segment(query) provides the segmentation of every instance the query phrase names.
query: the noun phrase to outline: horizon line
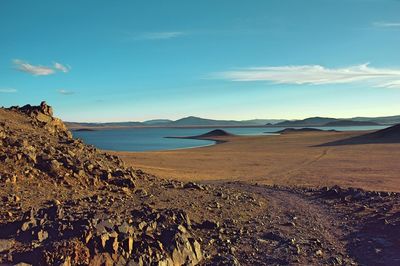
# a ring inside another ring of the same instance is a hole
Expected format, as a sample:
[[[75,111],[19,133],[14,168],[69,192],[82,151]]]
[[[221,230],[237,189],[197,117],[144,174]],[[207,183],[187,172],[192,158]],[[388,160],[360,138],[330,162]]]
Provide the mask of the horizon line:
[[[175,119],[161,118],[157,118],[145,120],[130,120],[108,121],[72,121],[62,120],[66,123],[91,123],[95,124],[118,123],[143,123],[155,120],[168,120],[171,122],[175,122],[187,118],[195,118],[208,120],[219,121],[245,122],[255,120],[265,120],[288,121],[295,121],[307,119],[312,118],[324,118],[343,119],[366,118],[374,118],[393,117],[400,116],[400,114],[395,115],[369,116],[356,116],[346,117],[324,116],[320,116],[318,115],[314,116],[310,116],[302,118],[296,118],[292,119],[284,118],[263,118],[241,119],[222,119],[206,118],[198,116],[185,116],[181,118]]]

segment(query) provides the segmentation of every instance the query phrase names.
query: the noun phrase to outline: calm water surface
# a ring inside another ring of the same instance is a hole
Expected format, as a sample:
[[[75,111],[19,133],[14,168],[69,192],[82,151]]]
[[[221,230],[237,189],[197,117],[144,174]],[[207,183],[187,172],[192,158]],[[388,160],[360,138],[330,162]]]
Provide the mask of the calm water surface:
[[[85,143],[93,145],[100,149],[122,151],[145,151],[168,150],[188,148],[214,145],[215,141],[186,139],[178,139],[164,138],[168,136],[193,136],[206,133],[217,128],[130,128],[126,129],[113,129],[90,131],[73,131],[74,137],[82,139]],[[285,129],[274,127],[260,127],[242,128],[220,128],[230,133],[240,135],[267,135]],[[385,128],[385,126],[357,126],[355,127],[324,127],[320,129],[328,130],[333,129],[341,131],[375,130]]]

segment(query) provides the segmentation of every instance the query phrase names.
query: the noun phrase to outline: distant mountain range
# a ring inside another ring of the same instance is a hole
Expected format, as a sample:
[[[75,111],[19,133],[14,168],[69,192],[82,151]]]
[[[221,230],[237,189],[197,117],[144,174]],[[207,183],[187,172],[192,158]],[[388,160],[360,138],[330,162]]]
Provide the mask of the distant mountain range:
[[[339,120],[335,118],[314,117],[312,117],[312,118],[308,118],[301,120],[288,120],[274,124],[276,125],[274,126],[287,127],[305,126],[309,127],[310,126],[320,126],[332,122]]]
[[[174,121],[172,121],[167,125],[170,126],[222,126],[220,125],[227,126],[260,126],[264,125],[268,123],[277,123],[282,121],[284,120],[266,119],[243,120],[242,121],[230,120],[215,120],[202,118],[191,116]]]
[[[72,129],[82,128],[113,127],[197,127],[205,127],[228,126],[263,126],[267,124],[275,124],[284,121],[283,119],[259,119],[236,121],[238,120],[217,120],[201,118],[199,117],[190,116],[178,120],[158,119],[150,120],[142,122],[118,122],[96,123],[74,122],[66,122],[67,126]]]
[[[371,118],[369,117],[356,117],[352,119],[355,121],[370,121],[375,122],[381,124],[396,124],[400,123],[400,115],[398,115],[396,116],[376,117]]]
[[[367,126],[382,125],[380,124],[375,122],[369,121],[362,121],[344,120],[340,120],[336,121],[332,121],[325,124],[323,125],[326,126],[334,127],[343,126]]]
[[[272,126],[285,127],[313,127],[320,126],[318,127],[325,126],[356,126],[391,125],[400,123],[400,114],[399,116],[377,117],[359,117],[343,119],[334,118],[318,117],[314,117],[308,118],[301,120],[286,120],[275,124]]]
[[[248,126],[262,126],[285,127],[299,127],[344,126],[376,125],[390,125],[400,123],[400,114],[399,116],[381,117],[374,117],[370,118],[366,117],[359,117],[344,119],[320,117],[313,117],[300,120],[265,119],[241,120],[242,121],[232,120],[214,120],[191,116],[176,120],[162,119],[158,119],[141,122],[118,122],[98,123],[66,122],[67,126],[72,129],[106,127],[112,128],[113,127],[197,127]]]

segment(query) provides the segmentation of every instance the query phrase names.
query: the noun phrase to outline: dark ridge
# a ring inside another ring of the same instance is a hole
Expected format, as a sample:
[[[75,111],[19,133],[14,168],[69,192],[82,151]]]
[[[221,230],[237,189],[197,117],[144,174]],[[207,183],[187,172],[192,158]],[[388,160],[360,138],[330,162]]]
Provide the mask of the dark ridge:
[[[338,121],[334,121],[326,123],[324,126],[373,126],[380,125],[380,124],[375,122],[369,121],[360,121],[344,120],[340,120]]]
[[[233,136],[233,134],[227,132],[227,131],[220,129],[216,129],[201,135],[195,136],[193,137],[199,138],[214,137],[229,136]]]
[[[310,117],[312,118],[308,118],[301,120],[289,120],[285,121],[275,124],[275,126],[290,127],[299,127],[304,126],[308,127],[313,126],[322,126],[330,122],[336,121],[340,120],[335,118],[317,117]]]
[[[380,130],[366,134],[345,139],[335,141],[322,144],[317,146],[328,146],[351,145],[362,144],[385,143],[400,143],[400,124]]]
[[[285,128],[285,129],[275,132],[264,132],[267,133],[278,133],[283,134],[299,132],[339,132],[335,130],[325,130],[314,128]]]

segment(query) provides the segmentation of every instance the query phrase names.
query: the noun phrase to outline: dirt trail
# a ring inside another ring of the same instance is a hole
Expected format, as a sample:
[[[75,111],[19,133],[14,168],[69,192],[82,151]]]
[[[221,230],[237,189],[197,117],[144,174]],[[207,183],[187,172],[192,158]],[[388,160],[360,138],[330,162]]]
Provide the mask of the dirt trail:
[[[326,264],[339,264],[345,260],[347,264],[355,261],[350,258],[346,249],[346,242],[343,240],[347,234],[343,224],[339,222],[340,218],[333,213],[330,213],[325,206],[312,199],[312,197],[282,188],[249,185],[245,183],[232,183],[228,186],[251,193],[255,193],[265,198],[268,203],[268,212],[263,221],[266,225],[264,234],[269,238],[287,238],[289,250],[292,248],[297,257],[293,260],[286,263],[313,264],[315,258],[323,259]],[[278,253],[270,243],[267,246],[276,258],[271,263],[277,262],[278,258],[277,254],[284,251],[278,249]]]
[[[260,247],[255,247],[262,250],[264,263],[271,264],[280,264],[319,265],[323,264],[332,265],[399,265],[400,259],[399,231],[400,221],[400,197],[396,194],[381,192],[367,192],[357,189],[343,189],[336,187],[318,190],[282,187],[276,186],[263,186],[240,182],[230,182],[223,185],[231,189],[237,189],[247,193],[253,193],[262,198],[267,202],[268,213],[260,217],[255,217],[253,224],[258,224],[254,240],[264,244]],[[259,263],[263,260],[256,260],[252,263]]]

